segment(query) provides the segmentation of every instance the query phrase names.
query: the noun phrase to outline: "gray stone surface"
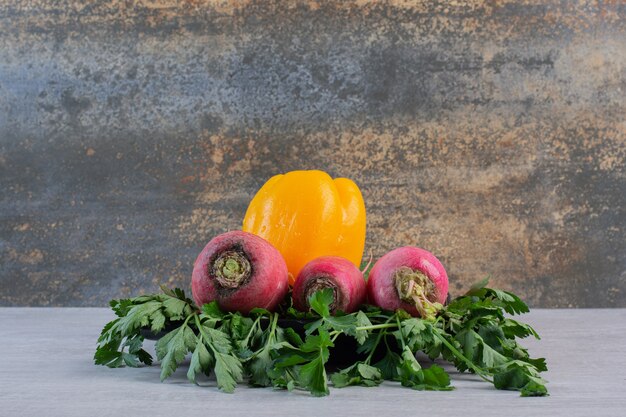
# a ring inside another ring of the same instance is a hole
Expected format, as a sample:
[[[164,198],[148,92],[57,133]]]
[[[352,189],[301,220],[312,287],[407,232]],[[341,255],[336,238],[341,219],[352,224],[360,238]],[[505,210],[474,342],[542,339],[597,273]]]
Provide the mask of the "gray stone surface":
[[[113,317],[113,313],[104,309],[68,308],[0,308],[0,359],[0,409],[3,416],[47,416],[54,417],[132,415],[170,416],[174,415],[285,416],[397,416],[411,414],[445,416],[596,416],[622,416],[626,407],[626,397],[622,394],[626,380],[626,309],[554,310],[534,310],[523,319],[536,328],[543,340],[525,343],[534,357],[546,357],[549,369],[546,375],[551,396],[543,398],[521,398],[517,392],[499,391],[472,375],[451,374],[455,390],[450,392],[423,392],[410,390],[391,383],[377,388],[352,387],[343,389],[331,389],[330,397],[314,398],[305,393],[241,387],[232,395],[219,392],[212,381],[202,381],[200,387],[186,381],[186,366],[180,369],[164,383],[159,383],[159,366],[131,369],[112,369],[93,365],[92,357],[97,337],[102,326]],[[153,344],[148,342],[148,350],[154,355]]]
[[[9,0],[0,3],[0,305],[102,306],[110,299],[154,290],[159,282],[187,287],[194,258],[208,240],[220,232],[239,228],[249,199],[269,176],[286,170],[317,168],[356,180],[363,190],[368,211],[368,249],[378,256],[397,246],[412,244],[428,248],[442,259],[450,274],[453,295],[489,274],[497,286],[520,293],[532,306],[559,307],[626,306],[626,124],[626,5],[622,2],[492,1],[299,1],[254,0],[230,1],[115,0],[103,2]]]

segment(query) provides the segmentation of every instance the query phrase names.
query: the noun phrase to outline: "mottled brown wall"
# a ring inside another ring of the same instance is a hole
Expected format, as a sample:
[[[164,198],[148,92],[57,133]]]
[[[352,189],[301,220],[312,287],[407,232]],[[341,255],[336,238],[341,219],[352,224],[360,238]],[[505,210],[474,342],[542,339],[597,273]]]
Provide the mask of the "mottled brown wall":
[[[118,1],[102,2],[9,0],[0,3],[0,305],[104,305],[109,298],[156,290],[157,282],[187,287],[194,258],[206,242],[217,233],[238,228],[250,197],[271,174],[314,167],[354,179],[362,187],[368,211],[368,248],[377,256],[399,245],[416,244],[437,253],[448,268],[454,295],[488,274],[495,285],[521,293],[533,306],[556,307],[626,306],[626,6],[624,2],[418,1]]]

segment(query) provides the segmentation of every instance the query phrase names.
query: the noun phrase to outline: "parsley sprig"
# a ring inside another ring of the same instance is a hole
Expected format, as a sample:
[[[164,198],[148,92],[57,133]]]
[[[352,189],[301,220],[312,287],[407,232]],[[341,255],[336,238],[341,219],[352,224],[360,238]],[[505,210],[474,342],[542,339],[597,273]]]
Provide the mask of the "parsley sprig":
[[[329,395],[329,382],[337,388],[355,385],[370,387],[377,386],[385,380],[397,381],[403,386],[418,390],[452,390],[449,374],[433,360],[440,358],[450,361],[461,372],[471,372],[500,389],[520,391],[522,396],[547,396],[547,389],[540,373],[547,370],[544,358],[530,358],[528,351],[517,340],[531,336],[540,338],[531,326],[514,320],[509,316],[528,312],[528,307],[519,297],[509,292],[488,288],[486,280],[473,287],[464,295],[455,299],[435,316],[425,319],[414,318],[401,310],[390,313],[369,305],[352,314],[330,314],[333,293],[328,289],[319,291],[310,297],[310,313],[296,312],[291,305],[282,306],[280,313],[271,313],[262,309],[254,309],[249,316],[222,312],[216,303],[206,304],[200,309],[181,290],[162,288],[164,293],[111,301],[111,307],[118,317],[103,328],[94,357],[95,363],[111,367],[152,365],[152,356],[142,348],[142,330],[156,333],[169,331],[156,342],[156,355],[161,367],[161,380],[168,378],[191,353],[187,376],[190,381],[196,383],[198,374],[215,375],[218,387],[225,392],[233,392],[237,384],[245,380],[252,386],[308,391],[315,396]],[[350,337],[356,340],[358,347],[354,362],[329,374],[328,360],[339,337]],[[307,321],[303,333],[280,325],[285,318]],[[427,366],[417,360],[415,354],[421,351],[434,361]]]
[[[96,364],[117,367],[124,366],[137,367],[142,363],[151,366],[153,360],[151,355],[142,348],[144,338],[141,333],[141,328],[148,327],[152,333],[159,333],[167,326],[171,326],[186,319],[192,314],[195,307],[192,301],[187,298],[182,290],[178,289],[171,290],[161,286],[163,294],[144,295],[132,299],[112,300],[110,306],[118,318],[108,323],[103,329],[99,338],[94,360]]]

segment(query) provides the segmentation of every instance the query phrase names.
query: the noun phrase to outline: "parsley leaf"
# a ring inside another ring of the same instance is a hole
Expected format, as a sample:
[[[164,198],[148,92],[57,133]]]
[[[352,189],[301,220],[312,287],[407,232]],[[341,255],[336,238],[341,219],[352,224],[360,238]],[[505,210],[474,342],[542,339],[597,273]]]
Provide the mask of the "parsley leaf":
[[[449,376],[443,369],[436,365],[431,365],[431,367],[426,369],[422,369],[413,352],[405,345],[401,355],[401,361],[398,367],[398,378],[403,386],[412,388],[418,390],[450,390],[453,388],[449,386],[450,381]]]
[[[280,347],[289,345],[284,340],[283,330],[277,326],[278,314],[272,314],[270,326],[267,332],[262,332],[259,328],[260,338],[259,336],[260,347],[252,356],[247,368],[250,378],[250,384],[254,386],[268,386],[272,385],[272,381],[270,375],[274,362],[271,353],[277,351]]]
[[[217,329],[211,326],[215,325],[214,318],[203,313],[201,316],[195,315],[195,324],[201,337],[202,342],[213,357],[215,361],[214,371],[217,382],[217,386],[225,392],[232,393],[236,387],[237,383],[242,381],[243,377],[243,367],[240,360],[234,354],[228,334],[222,329],[227,326],[223,322],[221,327]],[[201,320],[206,317],[205,323]]]
[[[241,364],[238,359],[234,356],[215,351],[215,356],[216,360],[215,371],[218,387],[222,389],[224,392],[231,393],[233,392],[238,382],[242,382],[243,372]]]
[[[161,372],[160,377],[162,382],[175,371],[180,363],[184,360],[187,353],[195,349],[196,341],[196,337],[192,329],[185,322],[183,325],[173,330],[160,339],[155,346],[157,355],[157,359],[161,361]]]
[[[520,314],[528,311],[526,304],[513,294],[508,292],[484,287],[485,283],[482,285],[473,287],[467,294],[452,301],[440,316],[440,325],[438,336],[446,345],[442,351],[444,358],[451,360],[460,371],[470,370],[479,374],[485,379],[493,378],[494,386],[499,389],[515,389],[521,391],[522,396],[533,395],[547,395],[545,381],[539,377],[539,372],[548,370],[544,358],[530,358],[527,350],[520,346],[516,339],[531,336],[540,338],[532,327],[509,318],[505,314]]]
[[[205,342],[201,335],[197,340],[196,346],[193,352],[187,376],[190,381],[197,384],[197,373],[203,373],[208,376],[214,366],[215,359],[206,347]]]
[[[299,384],[304,387],[307,387],[313,396],[324,396],[329,394],[327,382],[327,375],[324,366],[328,359],[329,355],[329,347],[333,347],[334,345],[327,330],[319,328],[317,336],[307,336],[303,344],[300,348],[301,351],[307,353],[314,353],[312,360],[299,368]]]
[[[383,376],[381,370],[375,366],[370,365],[362,362],[357,362],[349,367],[332,374],[331,379],[334,387],[340,388],[352,385],[358,385],[370,387],[379,385],[383,380]]]
[[[330,312],[329,307],[333,300],[333,292],[331,288],[324,288],[324,289],[317,291],[309,297],[309,302],[310,308],[322,317],[330,317]]]
[[[141,348],[143,341],[140,331],[142,327],[149,327],[153,333],[157,333],[165,328],[168,324],[182,320],[192,314],[194,309],[193,302],[187,298],[182,290],[178,289],[170,290],[164,288],[164,293],[140,296],[132,299],[112,300],[110,306],[118,318],[106,324],[102,330],[94,356],[94,362],[99,365],[105,365],[109,367],[119,367],[124,366],[137,367],[142,363],[148,365],[152,364],[152,358],[150,354]],[[128,348],[127,352],[123,351]]]
[[[381,371],[381,374],[384,379],[396,381],[399,377],[398,367],[400,366],[401,358],[398,354],[391,350],[387,350],[383,358],[379,361],[373,365]]]
[[[547,395],[547,390],[545,386],[545,380],[539,377],[536,371],[526,363],[518,361],[512,361],[497,372],[494,376],[494,386],[499,389],[517,390],[521,391],[521,396],[543,396]]]

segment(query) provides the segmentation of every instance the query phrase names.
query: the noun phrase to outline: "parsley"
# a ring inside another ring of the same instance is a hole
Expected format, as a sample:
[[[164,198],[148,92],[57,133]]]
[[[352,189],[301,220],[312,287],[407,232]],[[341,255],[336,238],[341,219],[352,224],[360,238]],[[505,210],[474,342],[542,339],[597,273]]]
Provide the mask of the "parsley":
[[[194,349],[196,337],[192,330],[188,325],[186,320],[183,325],[170,332],[160,339],[155,346],[158,360],[161,360],[161,372],[160,377],[162,382],[176,370],[178,365],[185,359],[186,354]]]
[[[201,371],[208,375],[212,366],[217,382],[217,386],[225,392],[232,393],[238,382],[241,382],[243,375],[243,368],[239,359],[234,353],[232,344],[228,333],[229,321],[224,319],[224,316],[215,303],[210,303],[208,308],[204,308],[202,313],[194,316],[194,321],[199,334],[196,337],[196,343],[195,347],[200,349],[197,355],[197,359],[194,363],[194,372],[187,377],[195,382],[195,372]],[[192,357],[193,363],[196,351]]]
[[[112,367],[128,366],[137,367],[141,364],[152,365],[152,356],[142,348],[143,340],[141,333],[141,327],[149,327],[154,334],[164,330],[167,326],[183,320],[191,314],[195,307],[192,301],[185,297],[184,291],[178,289],[172,290],[164,289],[164,293],[142,296],[133,299],[111,300],[110,306],[118,318],[108,323],[103,329],[99,338],[94,360],[96,364]]]
[[[540,373],[548,370],[544,358],[530,358],[528,351],[518,343],[520,339],[539,336],[533,328],[510,317],[527,312],[529,307],[517,296],[509,292],[488,288],[486,279],[427,320],[412,317],[402,310],[393,312],[366,305],[353,314],[331,313],[332,292],[328,289],[318,291],[309,298],[310,312],[295,311],[288,297],[276,313],[257,308],[247,317],[240,314],[222,312],[215,301],[197,308],[182,290],[162,288],[163,293],[122,300],[113,300],[110,304],[117,318],[106,324],[99,338],[94,360],[96,364],[112,367],[152,365],[152,356],[142,349],[143,340],[142,329],[157,333],[168,331],[156,344],[156,352],[161,368],[161,380],[167,379],[191,353],[191,358],[187,374],[189,381],[196,383],[199,374],[214,375],[219,389],[232,393],[239,382],[246,380],[252,386],[308,391],[315,396],[329,395],[329,382],[337,388],[355,385],[370,387],[378,386],[385,380],[395,381],[407,388],[419,390],[453,390],[448,373],[438,365],[422,366],[414,354],[421,351],[432,360],[442,358],[452,363],[460,371],[474,373],[498,389],[520,391],[522,396],[547,396],[547,389]],[[341,335],[354,338],[359,343],[354,362],[328,376],[326,366],[337,338]],[[281,317],[308,321],[302,334],[289,327],[281,328]]]
[[[250,384],[254,386],[272,386],[272,380],[269,375],[273,367],[273,362],[272,353],[281,347],[288,345],[285,341],[283,334],[283,330],[277,326],[278,319],[278,315],[263,311],[263,315],[256,320],[250,332],[243,341],[243,345],[255,346],[255,350],[249,357],[245,359],[247,362],[246,367],[249,377]],[[260,324],[263,319],[270,320],[269,328],[265,331],[262,329]]]
[[[360,385],[370,387],[379,385],[383,380],[383,372],[377,367],[361,362],[357,362],[349,367],[333,374],[332,373],[331,379],[334,387],[340,388],[351,385]]]

